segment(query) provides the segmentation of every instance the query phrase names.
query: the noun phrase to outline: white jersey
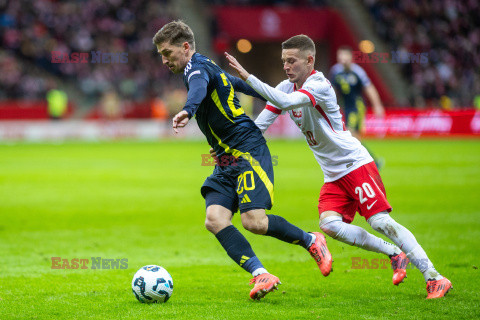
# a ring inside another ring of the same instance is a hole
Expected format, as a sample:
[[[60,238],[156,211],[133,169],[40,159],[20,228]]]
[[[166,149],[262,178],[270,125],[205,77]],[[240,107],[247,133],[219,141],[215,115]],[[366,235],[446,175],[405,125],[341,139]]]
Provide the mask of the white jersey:
[[[305,136],[308,143],[324,173],[325,183],[337,180],[354,170],[374,160],[363,145],[345,128],[337,101],[335,92],[330,83],[321,72],[313,71],[304,84],[298,91],[295,85],[287,80],[282,81],[275,89],[263,83],[252,75],[246,80],[252,87],[269,101],[264,111],[260,114],[255,122],[263,132],[275,121],[279,114],[286,111]]]

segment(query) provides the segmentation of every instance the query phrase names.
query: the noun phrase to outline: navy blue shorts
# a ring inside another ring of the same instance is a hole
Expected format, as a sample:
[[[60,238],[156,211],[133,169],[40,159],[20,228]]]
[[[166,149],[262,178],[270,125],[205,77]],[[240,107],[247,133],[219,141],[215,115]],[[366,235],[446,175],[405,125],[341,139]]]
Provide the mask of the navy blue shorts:
[[[356,102],[356,107],[354,108],[346,108],[345,111],[345,120],[347,127],[355,132],[362,132],[364,127],[364,124],[366,109],[362,99],[357,99]]]
[[[270,209],[273,205],[273,190],[274,178],[272,161],[270,153],[266,143],[246,152],[241,152],[237,150],[233,150],[233,154],[228,154],[224,157],[232,161],[223,161],[220,159],[213,172],[205,181],[201,189],[201,194],[206,200],[206,206],[214,204],[222,205],[234,213],[239,209],[241,213],[255,209]],[[213,190],[217,196],[207,197],[207,194]],[[218,197],[219,192],[224,198]]]

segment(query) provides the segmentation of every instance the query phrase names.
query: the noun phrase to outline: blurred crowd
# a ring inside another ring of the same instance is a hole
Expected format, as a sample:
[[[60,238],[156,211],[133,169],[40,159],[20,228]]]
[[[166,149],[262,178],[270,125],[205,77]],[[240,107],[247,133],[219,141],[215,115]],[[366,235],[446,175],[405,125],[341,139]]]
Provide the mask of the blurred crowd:
[[[419,106],[440,105],[446,108],[453,106],[472,106],[474,97],[480,95],[480,2],[476,0],[404,0],[400,1],[382,0],[363,0],[373,16],[373,22],[377,31],[386,42],[391,45],[391,51],[408,52],[413,53],[424,52],[428,53],[428,63],[408,63],[402,64],[402,72],[411,85],[411,104]]]
[[[2,45],[0,52],[0,99],[13,98],[44,98],[46,91],[56,86],[54,78],[72,82],[80,94],[96,99],[114,91],[123,99],[135,100],[158,96],[175,84],[170,81],[171,75],[167,69],[160,66],[161,58],[155,51],[151,38],[161,26],[175,17],[171,4],[168,0],[147,1],[143,0],[76,0],[69,1],[31,0],[0,0],[0,40]],[[65,53],[72,57],[72,53],[89,52],[89,63],[52,63],[52,51]],[[91,63],[93,50],[105,53],[127,53],[128,63]]]
[[[70,85],[78,94],[90,101],[99,101],[107,106],[105,113],[115,114],[112,106],[127,101],[155,100],[153,113],[164,114],[163,106],[169,99],[178,102],[185,98],[177,88],[183,88],[181,77],[173,76],[166,68],[161,67],[161,59],[152,44],[152,37],[161,26],[177,17],[172,5],[174,0],[76,0],[64,1],[42,0],[0,0],[0,100],[11,99],[44,99],[47,92],[58,87],[58,80]],[[402,64],[402,71],[411,84],[411,104],[419,106],[437,104],[448,101],[453,105],[471,106],[475,95],[480,94],[480,7],[479,0],[404,0],[400,1],[382,0],[363,0],[373,16],[372,20],[377,30],[386,42],[391,44],[391,51],[408,52],[428,52],[428,63],[414,63]],[[52,63],[52,52],[60,52],[70,57],[75,53],[87,52],[92,60],[92,51],[106,53],[126,53],[129,63]],[[303,0],[299,1],[281,0],[207,0],[212,5],[324,5],[327,0]]]
[[[262,6],[319,6],[327,4],[327,0],[207,0],[208,3],[215,5],[219,5],[242,6],[255,6],[253,5]]]

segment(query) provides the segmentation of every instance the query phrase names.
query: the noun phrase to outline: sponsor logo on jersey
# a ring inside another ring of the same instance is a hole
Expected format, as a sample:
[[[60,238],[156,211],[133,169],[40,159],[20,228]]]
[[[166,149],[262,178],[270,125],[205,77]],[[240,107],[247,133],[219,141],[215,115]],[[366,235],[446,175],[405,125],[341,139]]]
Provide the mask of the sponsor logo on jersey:
[[[368,205],[367,206],[367,210],[370,210],[377,201],[376,199],[372,204]]]
[[[247,203],[251,202],[251,201],[248,196],[246,193],[242,199],[241,203]]]

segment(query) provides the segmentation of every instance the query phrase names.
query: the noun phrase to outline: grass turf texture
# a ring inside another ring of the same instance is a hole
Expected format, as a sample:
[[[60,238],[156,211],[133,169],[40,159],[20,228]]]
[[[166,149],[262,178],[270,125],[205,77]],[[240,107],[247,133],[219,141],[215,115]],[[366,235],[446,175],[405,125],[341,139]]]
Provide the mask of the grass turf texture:
[[[397,317],[420,318],[479,318],[479,291],[480,203],[478,194],[480,189],[480,140],[385,140],[366,142],[372,151],[385,157],[387,166],[381,171],[390,202],[394,208],[392,216],[412,231],[440,272],[451,280],[455,289],[444,299],[427,302],[424,279],[418,270],[409,269],[406,281],[397,288],[391,284],[391,269],[352,269],[352,257],[384,259],[382,255],[365,251],[327,238],[334,260],[334,271],[327,279],[322,276],[315,263],[304,249],[267,237],[250,234],[242,228],[238,214],[233,219],[235,225],[245,234],[267,269],[282,280],[281,288],[258,303],[248,299],[250,276],[230,260],[214,237],[204,227],[204,203],[198,189],[213,168],[200,166],[202,153],[209,153],[205,142],[170,141],[154,143],[70,143],[58,145],[30,144],[0,145],[0,319],[19,318],[58,319],[122,318],[141,319],[153,318],[172,319],[243,319],[390,318]],[[275,206],[272,212],[309,231],[318,231],[317,199],[323,180],[321,171],[304,141],[270,141],[272,155],[278,155],[278,165],[275,169]],[[173,297],[164,305],[145,305],[136,301],[130,287],[132,275],[145,264],[158,264],[166,267],[175,280]],[[90,260],[86,270],[52,270],[52,257],[88,259],[99,257],[110,259],[128,258],[128,269],[92,270]],[[354,222],[375,234],[361,216],[357,216]]]

